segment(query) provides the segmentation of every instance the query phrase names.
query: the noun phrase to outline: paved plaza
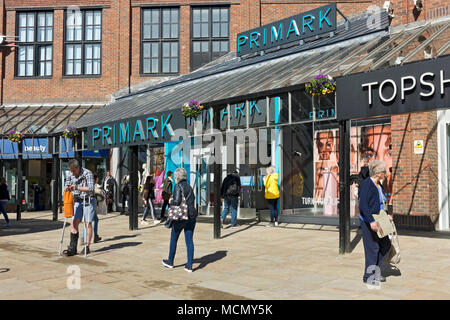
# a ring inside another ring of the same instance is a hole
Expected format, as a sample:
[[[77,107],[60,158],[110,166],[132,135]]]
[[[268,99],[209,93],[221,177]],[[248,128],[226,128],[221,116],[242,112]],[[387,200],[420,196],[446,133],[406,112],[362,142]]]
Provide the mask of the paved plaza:
[[[212,219],[202,217],[198,220],[194,236],[195,248],[194,273],[188,273],[183,269],[186,258],[184,235],[180,236],[174,269],[164,269],[160,260],[167,258],[170,231],[163,226],[142,226],[136,231],[128,231],[128,217],[114,213],[100,216],[99,233],[103,241],[91,245],[91,254],[86,258],[81,256],[69,257],[58,256],[63,219],[52,221],[52,212],[23,213],[21,222],[12,221],[12,228],[0,227],[0,299],[209,299],[218,300],[241,299],[249,300],[310,299],[450,299],[450,237],[447,233],[413,232],[401,232],[400,241],[402,260],[397,269],[384,267],[383,271],[391,274],[379,289],[369,289],[362,281],[364,257],[362,239],[356,229],[351,233],[353,252],[345,255],[338,255],[338,229],[334,227],[294,224],[282,224],[277,228],[268,228],[265,222],[240,221],[240,228],[223,228],[221,239],[214,239]],[[66,228],[64,250],[68,245],[70,228]]]

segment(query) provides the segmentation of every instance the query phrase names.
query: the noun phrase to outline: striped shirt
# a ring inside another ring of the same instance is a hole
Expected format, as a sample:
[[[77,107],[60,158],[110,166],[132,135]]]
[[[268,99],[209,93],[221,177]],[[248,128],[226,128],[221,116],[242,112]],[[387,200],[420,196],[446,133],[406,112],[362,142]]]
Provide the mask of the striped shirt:
[[[94,196],[94,178],[92,173],[89,169],[81,168],[80,176],[76,177],[69,171],[69,175],[66,178],[64,186],[76,185],[77,188],[82,187],[88,187],[90,192],[85,192],[78,190],[74,190],[72,191],[75,201],[82,201],[85,195],[86,197],[90,196]]]

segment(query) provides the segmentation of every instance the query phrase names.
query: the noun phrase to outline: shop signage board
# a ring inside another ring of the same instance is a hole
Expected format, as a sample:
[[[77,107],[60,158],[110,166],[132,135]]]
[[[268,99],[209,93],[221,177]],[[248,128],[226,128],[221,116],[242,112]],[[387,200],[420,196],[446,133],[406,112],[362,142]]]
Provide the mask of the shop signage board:
[[[185,119],[179,109],[166,112],[156,113],[112,122],[108,122],[100,125],[88,127],[86,135],[87,150],[95,150],[125,146],[161,143],[171,141],[176,129],[185,128]]]
[[[336,16],[337,10],[336,3],[332,3],[306,12],[253,29],[237,34],[237,56],[242,56],[248,54],[266,50],[275,47],[312,37],[322,34],[332,32],[336,30]]]
[[[433,59],[411,63],[384,69],[337,78],[337,119],[342,120],[365,118],[375,116],[407,113],[434,110],[450,107],[450,55]]]

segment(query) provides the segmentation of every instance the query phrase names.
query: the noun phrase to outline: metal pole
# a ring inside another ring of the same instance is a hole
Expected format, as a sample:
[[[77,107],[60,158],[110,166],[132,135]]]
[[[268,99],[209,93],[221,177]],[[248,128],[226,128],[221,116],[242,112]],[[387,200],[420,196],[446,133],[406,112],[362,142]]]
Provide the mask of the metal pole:
[[[215,143],[215,150],[214,154],[215,160],[213,167],[214,175],[214,192],[213,190],[214,196],[214,239],[220,239],[221,237],[221,192],[221,173],[222,169],[220,164],[218,158],[222,156],[221,154],[221,150],[218,150],[219,145]],[[213,117],[215,130],[220,128],[220,109],[215,107]]]
[[[58,170],[59,166],[59,158],[58,156],[55,152],[52,156],[52,205],[53,217],[53,221],[57,221],[58,219],[58,204],[59,200],[58,196],[59,178]]]
[[[138,230],[138,146],[132,146],[129,150],[129,159],[128,157],[129,165],[130,186],[129,203],[129,230]]]
[[[349,183],[350,171],[350,129],[349,124],[351,123],[347,120],[345,121],[340,121],[339,126],[339,199],[339,254],[350,253],[350,187]]]
[[[19,221],[21,220],[22,202],[23,196],[22,198],[23,180],[23,169],[22,171],[23,163],[22,146],[22,142],[18,142],[18,150],[17,171],[17,213],[16,220]]]

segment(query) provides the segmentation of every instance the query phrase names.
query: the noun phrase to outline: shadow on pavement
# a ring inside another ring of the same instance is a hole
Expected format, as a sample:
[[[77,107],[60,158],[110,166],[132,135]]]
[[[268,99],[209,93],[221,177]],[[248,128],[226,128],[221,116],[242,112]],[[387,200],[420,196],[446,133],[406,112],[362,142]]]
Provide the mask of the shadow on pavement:
[[[350,253],[353,252],[353,251],[361,240],[362,238],[362,233],[361,229],[358,229],[355,236],[351,242],[350,245]]]
[[[6,227],[0,226],[0,236],[8,236],[22,234],[26,234],[43,232],[56,230],[58,229],[62,229],[63,225],[63,221],[53,221],[50,219],[45,220],[43,219],[26,219],[26,218],[19,221],[14,220],[10,219],[11,227]],[[66,226],[70,225],[70,222]]]
[[[246,225],[242,224],[239,226],[245,226],[245,228],[241,229],[240,228],[235,231],[221,237],[222,239],[236,234],[240,232],[242,232],[251,228],[259,224],[259,222],[254,222]],[[234,229],[230,227],[226,227],[222,230],[226,230],[231,228],[231,230],[235,230]]]
[[[399,268],[389,263],[383,263],[381,266],[381,274],[385,277],[394,276],[396,277],[401,276],[401,272]]]
[[[448,231],[421,231],[415,230],[397,229],[398,233],[399,236],[403,236],[422,237],[431,238],[446,239],[450,239],[450,232]]]
[[[111,245],[107,247],[102,248],[91,252],[95,253],[98,253],[116,249],[119,249],[127,247],[132,247],[137,246],[143,244],[143,242],[123,242],[125,243],[120,243]]]
[[[0,268],[0,273],[10,272],[9,271],[11,270],[8,268]]]
[[[193,263],[197,263],[201,264],[199,265],[194,269],[193,270],[195,271],[203,268],[207,266],[208,264],[213,263],[222,259],[227,256],[227,251],[218,251],[214,253],[204,256],[200,258],[196,259],[193,260]]]
[[[112,241],[120,240],[125,239],[134,238],[140,235],[141,234],[137,234],[135,235],[130,235],[116,236],[112,238],[104,239],[106,240],[102,240],[98,243],[102,243]]]

